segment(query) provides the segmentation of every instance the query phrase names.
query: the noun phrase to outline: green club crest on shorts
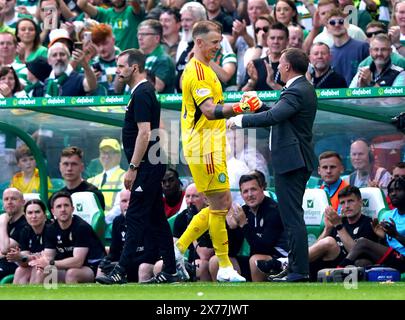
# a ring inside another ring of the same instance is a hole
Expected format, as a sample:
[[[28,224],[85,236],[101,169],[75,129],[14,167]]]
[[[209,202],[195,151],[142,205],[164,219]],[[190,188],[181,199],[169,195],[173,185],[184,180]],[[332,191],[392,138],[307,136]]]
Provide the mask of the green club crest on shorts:
[[[224,173],[220,173],[218,176],[218,181],[222,183],[225,183],[226,181],[226,175]]]

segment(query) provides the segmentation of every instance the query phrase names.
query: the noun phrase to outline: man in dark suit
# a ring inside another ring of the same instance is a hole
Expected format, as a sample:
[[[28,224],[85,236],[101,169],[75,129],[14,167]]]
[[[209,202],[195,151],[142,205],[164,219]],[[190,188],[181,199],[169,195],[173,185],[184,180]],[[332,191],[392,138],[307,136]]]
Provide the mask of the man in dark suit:
[[[288,274],[284,277],[275,278],[275,281],[285,281],[289,282],[308,281],[308,271],[309,273],[307,234],[303,216],[302,201],[307,182],[312,172],[316,167],[316,159],[313,148],[312,137],[312,130],[317,108],[317,97],[313,87],[304,76],[308,67],[308,57],[302,50],[294,48],[288,48],[283,53],[278,67],[282,80],[286,85],[282,91],[279,99],[271,108],[259,113],[248,115],[239,115],[228,120],[228,127],[263,127],[272,126],[271,143],[273,170],[274,168],[275,187],[283,224],[288,233],[290,251],[288,256],[289,260]],[[260,111],[265,110],[263,106]]]

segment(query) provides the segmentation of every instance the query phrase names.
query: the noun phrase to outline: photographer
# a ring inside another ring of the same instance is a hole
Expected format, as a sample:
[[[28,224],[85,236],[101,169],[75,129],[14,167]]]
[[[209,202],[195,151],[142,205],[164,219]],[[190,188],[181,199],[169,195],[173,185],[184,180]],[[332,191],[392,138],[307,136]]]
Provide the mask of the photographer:
[[[402,273],[405,272],[405,179],[402,177],[396,177],[388,185],[388,195],[396,208],[384,214],[382,221],[378,223],[377,219],[373,219],[373,228],[378,237],[385,240],[386,245],[376,243],[364,238],[359,239],[346,258],[340,264],[341,268],[353,264],[365,266],[364,265],[380,264],[397,269]],[[360,257],[365,258],[368,260],[359,260]]]

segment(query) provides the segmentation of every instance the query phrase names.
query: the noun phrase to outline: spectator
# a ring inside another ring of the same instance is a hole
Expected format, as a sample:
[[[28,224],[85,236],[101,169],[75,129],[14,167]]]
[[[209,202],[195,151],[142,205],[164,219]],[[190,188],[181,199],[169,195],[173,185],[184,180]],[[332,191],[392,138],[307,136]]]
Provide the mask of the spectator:
[[[0,97],[25,97],[26,93],[24,92],[23,87],[16,73],[16,72],[12,66],[2,66],[0,69]]]
[[[288,27],[291,24],[299,25],[297,8],[294,1],[290,0],[277,0],[276,3],[273,8],[273,15],[275,19],[275,23],[276,22],[282,23],[284,26]]]
[[[319,161],[318,172],[323,182],[322,186],[320,188],[326,191],[330,199],[332,208],[336,211],[338,211],[339,201],[338,195],[341,190],[347,186],[349,186],[347,182],[341,179],[341,175],[344,171],[344,167],[343,165],[341,156],[337,152],[333,151],[326,151],[319,155]]]
[[[7,188],[3,193],[3,197],[2,197],[5,214],[0,215],[0,280],[6,276],[14,273],[18,266],[13,262],[7,262],[6,256],[11,250],[13,248],[17,248],[20,243],[21,230],[28,224],[24,215],[24,200],[23,195],[17,188]]]
[[[117,89],[116,73],[116,58],[120,52],[119,48],[115,46],[115,38],[112,32],[111,26],[103,23],[95,25],[91,28],[92,39],[97,51],[97,55],[94,57],[92,67],[97,79],[97,83],[105,88],[108,95],[113,95],[121,92],[123,88]]]
[[[284,84],[281,79],[279,69],[278,71],[279,60],[283,50],[287,48],[289,36],[289,33],[287,27],[280,23],[276,23],[271,26],[267,40],[269,50],[266,57],[254,60],[247,64],[247,72],[248,78],[247,83],[243,86],[242,91],[249,91],[253,90],[257,91],[262,90],[280,90]]]
[[[115,37],[117,46],[122,50],[125,50],[131,48],[139,48],[137,34],[134,30],[138,30],[138,26],[144,17],[144,12],[140,5],[139,1],[136,0],[128,2],[124,0],[112,0],[111,3],[112,7],[107,9],[100,6],[95,6],[86,0],[78,0],[77,3],[80,9],[99,22],[108,24],[108,25],[112,26],[113,33]],[[131,33],[127,31],[131,29]]]
[[[378,187],[382,189],[386,194],[386,188],[388,184],[391,179],[391,175],[385,168],[381,167],[376,167],[373,153],[369,144],[363,139],[357,139],[351,144],[350,151],[350,158],[354,171],[345,179],[350,185],[358,187]]]
[[[403,56],[405,56],[405,22],[403,18],[405,14],[405,2],[401,1],[395,2],[392,17],[392,19],[388,33],[390,37],[392,43],[396,51]]]
[[[97,273],[97,277],[110,273],[118,262],[120,258],[125,242],[127,227],[125,217],[128,207],[131,193],[130,190],[124,189],[119,193],[120,201],[120,215],[116,217],[113,222],[111,243],[108,254],[100,263]],[[143,282],[149,279],[153,276],[153,266],[157,259],[157,253],[151,254],[147,252],[142,256],[144,257],[138,261],[142,261],[131,266],[128,270],[128,282]]]
[[[10,187],[14,187],[23,193],[39,193],[40,187],[40,183],[39,172],[36,166],[36,162],[33,155],[31,150],[24,144],[17,148],[15,153],[17,164],[21,171],[15,174],[11,180]],[[50,180],[48,177],[48,188],[53,188]]]
[[[172,216],[178,212],[182,204],[185,193],[182,189],[182,183],[179,178],[179,174],[175,169],[169,168],[166,172],[162,180],[163,200],[166,217],[168,218]]]
[[[175,9],[171,8],[165,8],[161,14],[159,20],[162,26],[163,31],[162,44],[164,48],[166,53],[171,57],[174,64],[176,63],[176,56],[177,50],[180,40],[180,36],[179,32],[181,27],[181,17],[179,11]]]
[[[16,62],[17,52],[17,39],[13,33],[5,32],[0,32],[0,66],[12,66],[15,72],[20,79],[23,85],[27,84],[26,83],[27,72],[25,64]]]
[[[373,242],[366,238],[360,238],[345,259],[338,265],[344,267],[348,265],[362,265],[379,264],[397,269],[401,273],[405,272],[405,209],[405,180],[402,176],[394,179],[388,184],[388,194],[395,208],[384,214],[382,221],[379,224],[377,219],[373,219],[373,227],[374,231],[378,237],[385,240],[385,245]]]
[[[384,23],[380,22],[373,21],[368,24],[366,30],[367,40],[370,44],[370,42],[376,35],[381,34],[386,34],[388,35],[387,27]],[[405,58],[394,49],[396,48],[392,46],[393,50],[391,50],[391,54],[390,57],[393,64],[400,67],[405,69]],[[372,63],[372,58],[373,57],[369,56],[359,64],[359,68],[361,67],[368,66]]]
[[[359,68],[350,85],[351,88],[358,87],[384,87],[388,86],[392,87],[405,85],[405,73],[404,69],[393,64],[390,57],[392,52],[391,47],[391,42],[387,34],[377,34],[371,41],[369,50],[372,60],[371,65]]]
[[[61,24],[61,20],[62,16],[65,20],[73,19],[75,15],[66,5],[65,1],[53,0],[39,0],[36,16],[38,20],[42,30],[40,36],[41,41],[40,42],[44,45],[48,45],[50,42],[50,32],[55,29],[60,28]]]
[[[147,19],[138,25],[138,35],[139,47],[146,56],[145,69],[151,71],[155,76],[156,85],[155,86],[156,91],[160,93],[174,93],[174,87],[175,67],[170,57],[165,53],[161,44],[162,34],[163,33],[162,26],[158,20]]]
[[[267,47],[268,43],[268,37],[271,25],[275,22],[270,16],[261,16],[256,19],[256,21],[253,26],[254,28],[254,38],[255,46],[249,47],[246,51],[244,57],[244,66],[246,67],[249,62],[255,59],[261,58],[265,58],[269,48]]]
[[[288,47],[296,48],[301,49],[303,44],[304,36],[303,30],[301,26],[294,24],[292,24],[288,26],[289,34],[289,40]]]
[[[270,14],[269,7],[266,0],[247,0],[247,7],[248,21],[246,20],[235,19],[233,23],[233,27],[232,38],[235,43],[231,43],[237,55],[237,83],[240,87],[245,81],[246,73],[246,69],[244,63],[243,64],[245,54],[247,49],[254,46],[254,26],[257,19],[261,16]]]
[[[340,9],[343,10],[348,6],[356,7],[357,21],[352,20],[353,22],[354,23],[364,31],[365,31],[367,26],[373,19],[368,10],[370,10],[369,4],[373,4],[374,6],[373,10],[376,14],[377,8],[377,4],[373,1],[366,1],[368,2],[367,6],[367,10],[362,8],[356,0],[356,4],[353,0],[338,0],[338,4]]]
[[[66,186],[60,190],[69,193],[70,195],[76,192],[88,191],[92,192],[96,195],[101,206],[104,211],[105,209],[105,203],[103,194],[99,190],[98,188],[86,181],[82,177],[82,172],[84,171],[83,156],[83,152],[80,148],[73,146],[67,147],[62,150],[60,158],[59,168],[65,184]]]
[[[24,87],[24,91],[25,91],[28,97],[43,97],[45,94],[45,81],[49,76],[53,68],[48,64],[47,59],[42,57],[35,58],[36,59],[26,63],[27,71],[27,76],[28,84]]]
[[[310,32],[306,38],[305,37],[303,48],[308,52],[313,43],[321,42],[327,44],[331,48],[334,42],[332,36],[327,28],[328,20],[328,15],[333,9],[337,9],[338,6],[335,0],[319,0],[317,9],[313,15],[312,22],[313,26]],[[366,36],[362,30],[357,26],[353,24],[349,24],[347,30],[350,37],[357,40],[364,41],[366,40]]]
[[[58,281],[65,283],[93,283],[98,265],[105,255],[105,250],[103,245],[90,225],[77,215],[73,215],[73,203],[69,193],[61,191],[54,194],[50,200],[51,212],[55,218],[56,222],[49,226],[45,233],[44,246],[45,248],[41,256],[29,262],[29,265],[37,268],[40,273],[38,277],[38,283],[43,283],[44,269],[54,265],[58,273]]]
[[[100,174],[88,179],[88,182],[99,189],[121,189],[124,187],[123,182],[125,171],[120,167],[121,155],[121,146],[117,139],[106,138],[101,141],[99,145],[99,157],[103,170]],[[110,214],[110,210],[113,208],[115,200],[118,194],[118,191],[104,191],[103,194],[105,202],[105,212],[106,216]]]
[[[347,84],[345,80],[342,75],[338,74],[330,65],[332,58],[328,45],[321,43],[314,43],[311,47],[309,57],[312,68],[310,67],[307,73],[307,77],[309,81],[313,84],[315,88],[319,89],[324,88],[347,88]]]
[[[33,20],[29,18],[23,18],[18,21],[16,27],[17,53],[16,62],[23,64],[34,60],[38,57],[42,57],[47,58],[47,48],[41,45],[40,38],[40,32],[39,28]]]
[[[239,181],[240,191],[245,203],[243,207],[238,207],[238,210],[234,210],[231,216],[235,221],[238,227],[242,229],[244,236],[249,244],[250,248],[250,253],[249,264],[252,281],[256,282],[265,280],[265,276],[258,267],[259,261],[286,258],[288,254],[288,244],[287,235],[284,229],[276,201],[264,195],[264,186],[258,175],[254,174],[248,174],[242,176]]]
[[[224,1],[218,0],[203,0],[202,3],[206,9],[208,18],[208,20],[218,22],[222,27],[223,34],[229,38],[232,34],[233,23],[233,19],[231,15],[224,12],[223,10],[222,3]]]
[[[326,28],[333,37],[333,46],[331,47],[332,59],[332,66],[336,72],[342,75],[345,79],[347,84],[349,84],[356,73],[358,65],[369,53],[369,47],[368,43],[364,41],[360,41],[350,37],[348,33],[347,27],[345,24],[346,15],[339,9],[332,9],[328,15]]]
[[[57,42],[49,48],[48,55],[48,62],[52,67],[52,71],[45,84],[46,86],[46,92],[45,96],[49,97],[52,96],[83,96],[95,90],[97,86],[97,80],[95,75],[87,60],[83,51],[79,49],[75,49],[72,54],[72,58],[82,66],[84,70],[84,75],[80,74],[73,69],[69,62],[71,56],[67,46],[59,42]]]
[[[31,267],[28,263],[36,258],[40,255],[44,248],[45,227],[47,223],[46,208],[45,204],[40,199],[34,199],[27,201],[24,207],[25,217],[28,225],[27,225],[22,229],[20,239],[20,247],[15,248],[11,248],[7,256],[7,260],[18,264],[18,267],[15,272],[14,277],[13,284],[21,284],[38,283],[38,276],[36,268]]]

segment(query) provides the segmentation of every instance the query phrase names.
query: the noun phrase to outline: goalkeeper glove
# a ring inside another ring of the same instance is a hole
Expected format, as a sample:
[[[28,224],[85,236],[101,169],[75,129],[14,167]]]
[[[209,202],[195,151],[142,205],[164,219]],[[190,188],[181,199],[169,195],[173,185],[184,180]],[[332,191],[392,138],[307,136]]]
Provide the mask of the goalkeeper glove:
[[[259,109],[260,109],[262,105],[262,101],[256,96],[252,96],[246,100],[237,103],[232,106],[233,110],[235,114],[245,113],[250,112],[254,112]]]

